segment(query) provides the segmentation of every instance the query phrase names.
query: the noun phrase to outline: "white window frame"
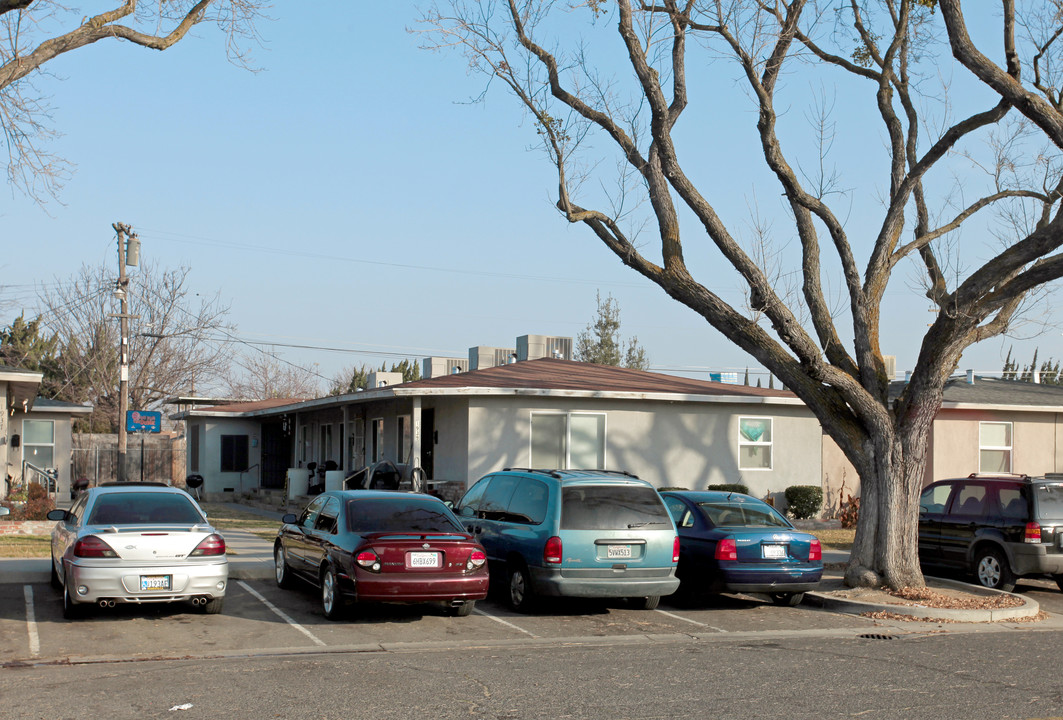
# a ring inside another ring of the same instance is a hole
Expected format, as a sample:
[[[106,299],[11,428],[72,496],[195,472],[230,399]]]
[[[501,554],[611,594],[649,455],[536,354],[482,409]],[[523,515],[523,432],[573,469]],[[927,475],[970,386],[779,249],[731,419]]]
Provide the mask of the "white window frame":
[[[739,470],[752,472],[773,470],[774,464],[774,418],[769,416],[739,416],[737,428],[738,442],[738,462]],[[742,431],[742,423],[749,420],[767,421],[770,440],[766,441],[756,440],[750,440],[744,437]],[[747,467],[742,464],[744,456],[742,450],[747,447],[767,447],[769,454],[769,462],[767,466],[761,466]]]
[[[1007,421],[979,421],[978,456],[978,462],[979,472],[1002,472],[1011,473],[1014,460],[1014,423]],[[989,425],[996,425],[1007,426],[1008,430],[1007,434],[1010,441],[1009,445],[1000,446],[990,445],[983,445],[983,440],[982,433],[983,427]],[[997,451],[1004,452],[1008,460],[1006,469],[1001,470],[994,469],[990,470],[986,470],[982,468],[982,455],[984,451]]]
[[[556,469],[592,469],[590,468],[572,468],[571,459],[571,452],[572,444],[571,437],[572,425],[571,420],[573,416],[592,417],[602,417],[601,451],[602,459],[602,469],[608,469],[608,414],[601,412],[592,412],[576,411],[568,412],[546,411],[530,411],[529,416],[529,431],[528,452],[529,464],[533,463],[533,425],[535,416],[551,416],[564,418],[564,435],[563,439],[564,451],[564,468]]]
[[[22,437],[22,452],[23,460],[43,469],[56,467],[55,438],[55,434],[56,424],[55,420],[39,419],[32,419],[28,418],[23,420]],[[31,423],[51,424],[51,443],[28,442],[27,437],[26,426]],[[50,448],[52,460],[51,464],[45,465],[41,465],[33,461],[30,455],[30,448]]]

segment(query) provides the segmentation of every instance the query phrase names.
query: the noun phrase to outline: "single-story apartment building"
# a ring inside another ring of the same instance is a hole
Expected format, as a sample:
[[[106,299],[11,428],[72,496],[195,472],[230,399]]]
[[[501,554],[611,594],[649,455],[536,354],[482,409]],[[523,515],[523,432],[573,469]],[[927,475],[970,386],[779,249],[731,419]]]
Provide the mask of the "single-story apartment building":
[[[41,373],[0,365],[0,404],[5,410],[0,418],[0,466],[5,470],[0,487],[0,499],[6,498],[9,493],[24,483],[35,482],[46,483],[45,474],[55,477],[55,492],[69,495],[72,477],[72,438],[71,421],[73,416],[92,412],[90,407],[37,397],[37,391],[43,377]]]
[[[253,487],[284,488],[288,479],[308,475],[308,464],[333,467],[340,476],[382,460],[421,469],[429,482],[456,481],[466,486],[489,472],[508,467],[604,468],[629,471],[661,487],[703,488],[710,484],[743,483],[757,496],[782,493],[790,485],[820,485],[823,475],[819,452],[823,437],[818,421],[791,392],[699,380],[544,357],[403,383],[375,376],[366,391],[305,401],[277,400],[187,409],[172,416],[187,423],[188,474],[201,476],[206,493],[247,491]]]

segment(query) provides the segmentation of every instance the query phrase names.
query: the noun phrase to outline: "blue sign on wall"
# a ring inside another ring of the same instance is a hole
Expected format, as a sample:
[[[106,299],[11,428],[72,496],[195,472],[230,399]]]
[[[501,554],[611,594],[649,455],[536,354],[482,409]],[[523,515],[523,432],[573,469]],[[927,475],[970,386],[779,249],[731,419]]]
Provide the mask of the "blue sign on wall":
[[[126,428],[128,432],[144,432],[157,433],[161,432],[161,423],[162,417],[160,411],[127,411]]]

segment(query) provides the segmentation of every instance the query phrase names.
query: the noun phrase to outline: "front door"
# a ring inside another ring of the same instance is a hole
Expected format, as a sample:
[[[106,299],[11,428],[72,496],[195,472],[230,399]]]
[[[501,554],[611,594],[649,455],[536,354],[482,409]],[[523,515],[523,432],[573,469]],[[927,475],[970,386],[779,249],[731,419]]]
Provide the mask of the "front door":
[[[434,408],[422,409],[421,420],[421,466],[425,473],[426,479],[430,480],[434,479],[434,453],[436,442],[436,438],[434,424]]]

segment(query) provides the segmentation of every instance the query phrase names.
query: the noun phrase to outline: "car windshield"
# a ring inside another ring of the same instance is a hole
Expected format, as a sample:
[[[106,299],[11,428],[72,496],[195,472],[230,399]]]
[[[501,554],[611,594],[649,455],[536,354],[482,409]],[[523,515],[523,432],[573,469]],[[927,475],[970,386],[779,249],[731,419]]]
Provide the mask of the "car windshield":
[[[348,502],[346,510],[348,526],[351,531],[360,533],[379,532],[465,532],[446,506],[439,502],[405,498],[401,502],[391,499],[361,499]]]
[[[1042,519],[1063,519],[1063,484],[1037,484],[1033,486],[1036,488],[1035,494],[1038,511],[1037,512],[1038,517]]]
[[[661,529],[671,524],[666,510],[655,490],[649,487],[620,485],[582,486],[564,487],[562,491],[562,506],[560,524],[561,529],[580,530],[632,529],[636,528]]]
[[[190,499],[178,493],[168,492],[130,492],[103,494],[97,497],[86,524],[96,525],[155,524],[194,524],[206,522],[204,518]]]
[[[702,512],[713,526],[740,527],[789,527],[789,525],[778,513],[768,506],[755,506],[748,503],[718,502],[704,502],[698,504]]]

